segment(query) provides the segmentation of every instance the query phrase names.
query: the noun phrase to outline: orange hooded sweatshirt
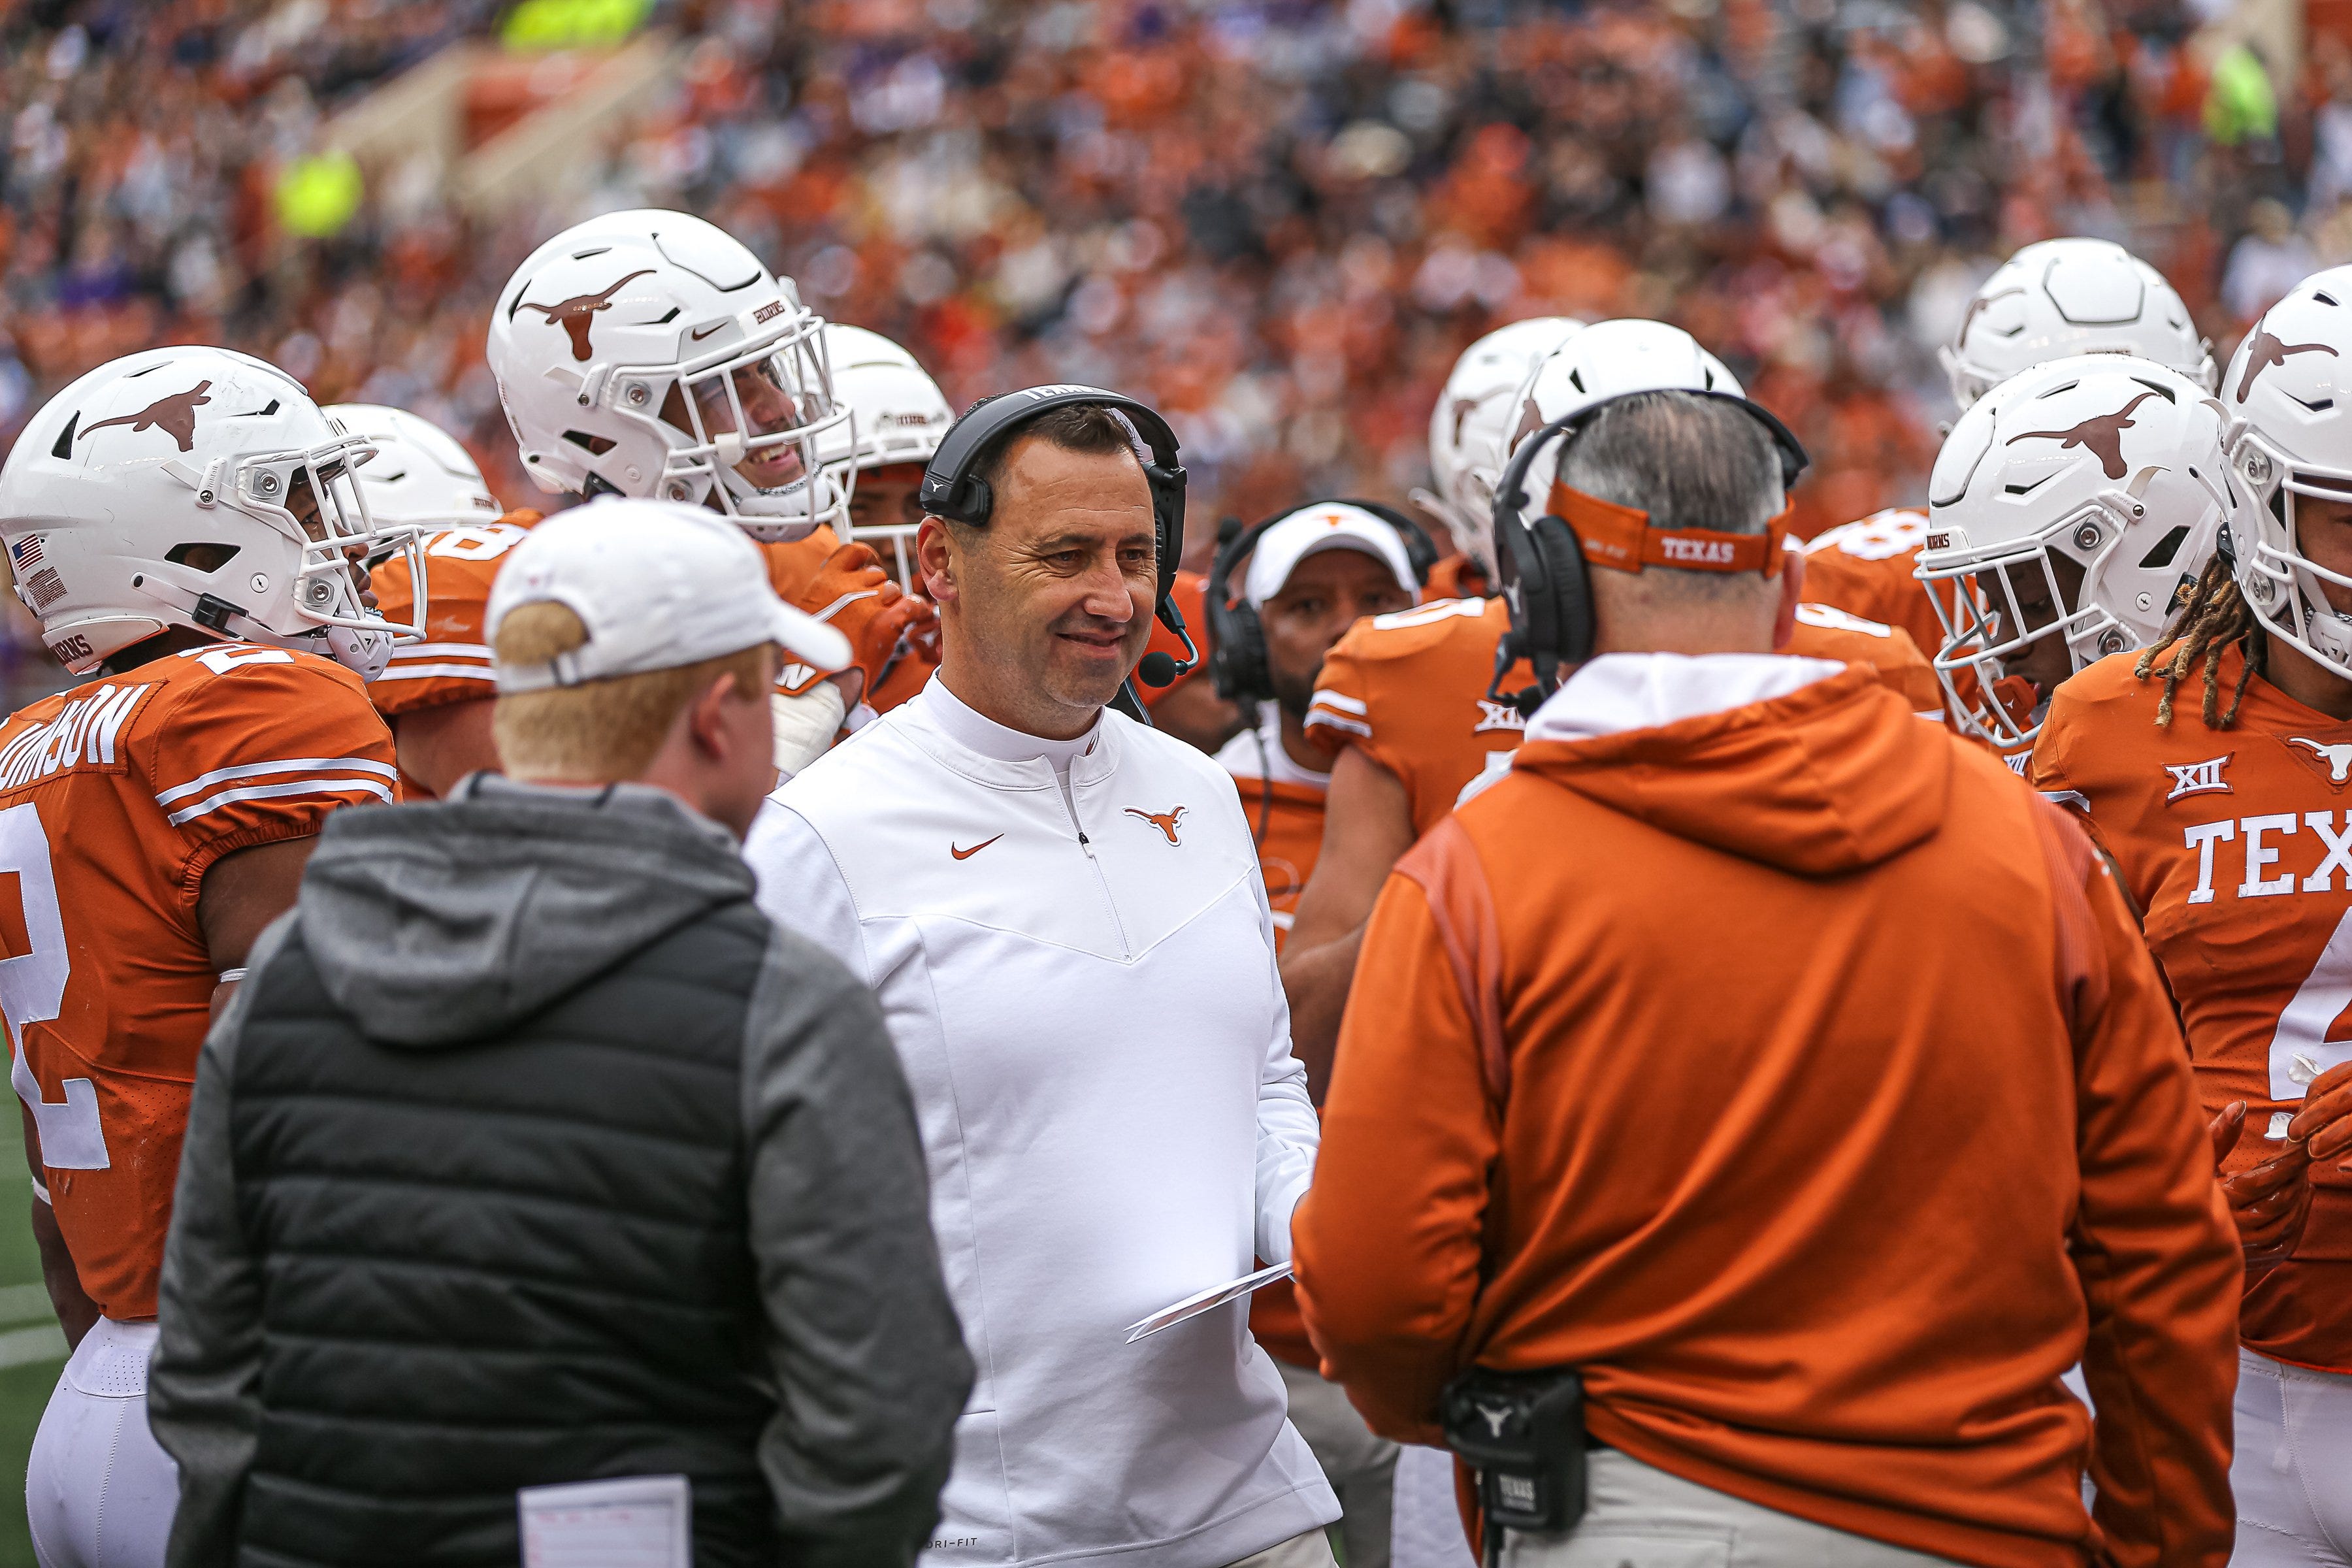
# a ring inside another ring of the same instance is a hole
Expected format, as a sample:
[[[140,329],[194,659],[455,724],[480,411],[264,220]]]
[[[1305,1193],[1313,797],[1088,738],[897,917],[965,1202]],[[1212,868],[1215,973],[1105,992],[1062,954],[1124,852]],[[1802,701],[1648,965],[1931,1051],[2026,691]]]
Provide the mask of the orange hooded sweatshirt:
[[[2082,835],[1990,756],[1916,719],[1865,669],[1738,658],[1753,701],[1606,733],[1537,718],[1508,776],[1430,833],[1396,868],[1368,927],[1339,1045],[1315,1184],[1293,1221],[1301,1307],[1325,1364],[1379,1432],[1433,1443],[1439,1389],[1463,1366],[1581,1369],[1594,1438],[1696,1483],[1831,1527],[1975,1564],[2223,1563],[2233,1538],[2228,1465],[2240,1263],[2178,1028],[2136,928]],[[2079,1501],[2089,1418],[2057,1380],[2079,1357],[2098,1404],[2096,1529]],[[1633,655],[1686,688],[1718,662]]]

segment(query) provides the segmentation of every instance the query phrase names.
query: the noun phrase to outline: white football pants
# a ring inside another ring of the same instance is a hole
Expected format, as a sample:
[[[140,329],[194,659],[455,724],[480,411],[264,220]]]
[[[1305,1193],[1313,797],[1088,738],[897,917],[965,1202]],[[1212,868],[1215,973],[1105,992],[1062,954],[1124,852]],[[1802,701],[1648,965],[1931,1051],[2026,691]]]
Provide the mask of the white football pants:
[[[1616,1450],[1604,1448],[1589,1453],[1587,1512],[1576,1528],[1558,1537],[1506,1532],[1501,1559],[1502,1568],[1940,1568],[1947,1561],[1769,1510],[1675,1477]]]
[[[2342,1568],[2352,1563],[2352,1377],[2285,1364],[2242,1348],[2236,1395],[2232,1487],[2236,1496],[2237,1531],[2231,1568]]]
[[[161,1568],[177,1500],[176,1467],[152,1437],[147,1420],[146,1370],[157,1339],[156,1324],[100,1320],[74,1351],[47,1406],[31,1448],[26,1480],[27,1520],[37,1558],[44,1568]]]

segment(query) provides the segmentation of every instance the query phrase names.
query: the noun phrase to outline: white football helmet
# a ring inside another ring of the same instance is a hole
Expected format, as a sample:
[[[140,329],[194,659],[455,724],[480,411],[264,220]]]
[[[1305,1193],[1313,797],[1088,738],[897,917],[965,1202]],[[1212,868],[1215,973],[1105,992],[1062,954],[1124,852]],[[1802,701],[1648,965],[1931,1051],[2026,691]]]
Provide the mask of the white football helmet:
[[[362,603],[350,556],[404,551],[422,607],[425,563],[415,528],[373,521],[353,471],[373,448],[329,417],[293,376],[247,354],[209,347],[165,347],[119,358],[83,375],[52,398],[25,427],[0,474],[0,535],[9,550],[19,597],[40,619],[49,649],[76,674],[87,674],[110,655],[173,626],[323,654],[372,679],[388,662],[394,643],[423,636],[421,623],[389,624]]]
[[[1476,564],[1490,584],[1495,580],[1491,511],[1494,489],[1507,455],[1507,439],[1520,417],[1516,395],[1535,362],[1584,325],[1573,317],[1541,317],[1512,323],[1477,339],[1457,359],[1430,417],[1429,452],[1435,493],[1414,491],[1412,500],[1446,524],[1458,552]]]
[[[493,521],[504,511],[466,448],[438,425],[405,410],[384,405],[354,403],[328,405],[325,413],[373,448],[374,456],[355,470],[371,515],[379,526],[406,523],[425,533],[452,526]]]
[[[1685,390],[1745,396],[1742,386],[1726,365],[1681,329],[1646,319],[1615,319],[1589,325],[1538,360],[1512,399],[1517,420],[1506,432],[1496,477],[1526,440],[1545,426],[1603,401],[1645,391]],[[1556,476],[1561,443],[1554,442],[1534,460],[1527,478],[1527,493],[1535,504],[1526,516],[1537,516]]]
[[[833,393],[821,318],[801,304],[792,280],[773,278],[749,249],[714,226],[687,215],[644,209],[590,220],[544,243],[508,281],[494,310],[486,353],[527,470],[544,490],[579,494],[614,493],[711,505],[764,542],[799,539],[821,523],[845,523],[852,474],[845,467],[824,468],[818,448],[828,432],[851,421]]]
[[[2297,498],[2352,502],[2352,267],[2338,267],[2307,277],[2263,316],[2238,348],[2222,380],[2221,402],[2234,421],[2231,457],[2235,471],[2253,495],[2250,519],[2231,530],[2234,578],[2270,635],[2288,642],[2337,675],[2352,680],[2352,617],[2329,605],[2324,584],[2352,591],[2352,578],[2321,568],[2303,553],[2298,539]]]
[[[927,465],[955,416],[942,391],[908,350],[877,332],[835,321],[824,328],[835,395],[852,415],[851,422],[827,429],[819,441],[820,462],[861,472],[899,465]],[[911,542],[920,522],[892,519],[860,525],[852,518],[847,536],[898,557],[900,579],[912,591]]]
[[[1928,533],[1915,568],[1946,629],[1933,660],[1953,716],[2004,751],[2030,743],[2038,732],[2048,692],[2028,699],[2011,671],[2028,647],[2046,638],[2063,639],[2075,672],[2099,658],[2157,642],[2171,613],[2213,553],[2221,530],[2249,511],[2248,492],[2230,480],[2223,407],[2198,384],[2150,361],[2091,353],[2044,363],[2003,383],[1964,413],[1939,452],[1930,479]],[[2019,599],[2020,584],[2042,588],[2057,614],[2035,627]],[[2082,570],[2080,592],[2069,598],[2055,564],[2062,558]]]
[[[1954,397],[1962,410],[2008,378],[2047,361],[2082,353],[2102,353],[2136,356],[2166,367],[2211,391],[2217,381],[2209,342],[2199,334],[2187,307],[2172,286],[2152,267],[2113,242],[2082,237],[2041,241],[2021,248],[1990,276],[1971,299],[1952,342],[1937,351]]]

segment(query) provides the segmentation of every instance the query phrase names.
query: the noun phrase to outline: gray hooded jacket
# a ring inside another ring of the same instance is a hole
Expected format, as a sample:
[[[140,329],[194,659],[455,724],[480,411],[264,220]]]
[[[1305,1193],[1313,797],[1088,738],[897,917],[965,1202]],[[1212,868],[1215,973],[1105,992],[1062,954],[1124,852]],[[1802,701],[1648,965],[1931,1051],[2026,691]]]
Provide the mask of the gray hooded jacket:
[[[733,838],[663,792],[625,784],[596,792],[530,787],[479,774],[444,804],[336,814],[310,864],[296,909],[270,928],[202,1054],[163,1276],[151,1420],[183,1479],[172,1563],[512,1562],[515,1487],[632,1474],[688,1473],[694,1485],[698,1562],[907,1563],[927,1540],[971,1373],[930,1237],[924,1159],[898,1063],[872,998],[831,956],[759,917]]]

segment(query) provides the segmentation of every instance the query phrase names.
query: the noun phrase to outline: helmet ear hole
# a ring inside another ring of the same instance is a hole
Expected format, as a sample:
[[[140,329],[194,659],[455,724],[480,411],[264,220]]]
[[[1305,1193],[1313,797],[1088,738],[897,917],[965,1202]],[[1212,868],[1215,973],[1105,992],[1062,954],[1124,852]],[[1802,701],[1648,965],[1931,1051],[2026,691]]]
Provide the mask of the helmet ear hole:
[[[173,546],[163,558],[170,563],[208,574],[219,571],[240,552],[240,546],[229,543],[205,542],[188,542]]]
[[[600,456],[613,449],[618,443],[613,439],[590,434],[574,429],[565,431],[562,438],[586,450],[592,455]]]

